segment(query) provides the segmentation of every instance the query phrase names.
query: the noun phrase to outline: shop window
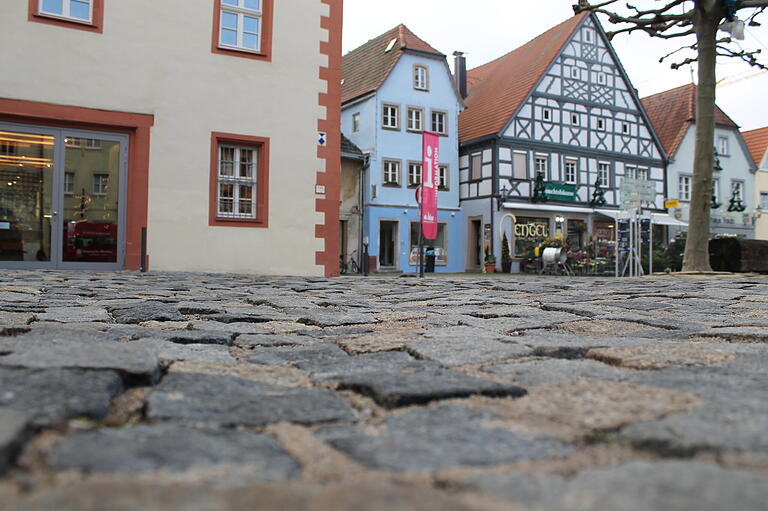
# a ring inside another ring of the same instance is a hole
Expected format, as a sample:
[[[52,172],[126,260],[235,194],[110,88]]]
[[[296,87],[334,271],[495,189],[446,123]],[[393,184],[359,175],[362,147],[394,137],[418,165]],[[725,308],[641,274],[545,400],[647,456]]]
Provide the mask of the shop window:
[[[523,217],[517,217],[514,229],[514,256],[528,259],[535,257],[535,248],[545,241],[550,235],[550,220],[547,218]]]
[[[442,222],[438,224],[438,232],[435,240],[424,240],[424,246],[427,251],[431,246],[434,250],[436,259],[434,264],[443,266],[448,264],[447,238],[447,224]],[[410,242],[409,265],[414,266],[418,266],[419,262],[419,253],[418,249],[419,245],[420,226],[420,222],[410,222]]]
[[[210,212],[209,224],[223,226],[239,226],[266,227],[268,210],[268,162],[269,138],[213,133],[212,141]]]
[[[76,29],[102,33],[103,19],[103,0],[29,0],[29,21],[58,25]]]
[[[570,219],[567,222],[567,241],[570,246],[570,251],[581,251],[586,245],[588,234],[586,221]]]
[[[214,34],[213,49],[214,53],[220,53],[268,61],[271,60],[271,44],[273,0],[214,0]]]

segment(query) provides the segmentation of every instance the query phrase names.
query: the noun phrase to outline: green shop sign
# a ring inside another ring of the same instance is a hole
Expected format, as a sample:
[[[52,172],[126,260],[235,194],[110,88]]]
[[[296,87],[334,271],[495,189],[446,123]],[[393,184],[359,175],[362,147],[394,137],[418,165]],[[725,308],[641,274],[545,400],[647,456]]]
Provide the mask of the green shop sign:
[[[569,184],[550,182],[545,182],[545,194],[547,199],[564,201],[575,202],[577,201],[576,192],[577,187],[573,184]]]

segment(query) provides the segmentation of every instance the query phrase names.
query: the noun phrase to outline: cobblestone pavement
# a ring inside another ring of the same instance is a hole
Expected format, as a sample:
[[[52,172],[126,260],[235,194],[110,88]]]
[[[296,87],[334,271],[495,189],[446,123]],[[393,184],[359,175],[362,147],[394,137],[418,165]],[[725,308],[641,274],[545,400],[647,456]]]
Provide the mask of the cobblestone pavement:
[[[236,275],[2,271],[0,275],[0,507],[4,510],[313,510],[526,510],[685,511],[764,510],[768,497],[768,281],[765,277],[660,277],[618,280],[546,277],[464,278],[270,278]]]

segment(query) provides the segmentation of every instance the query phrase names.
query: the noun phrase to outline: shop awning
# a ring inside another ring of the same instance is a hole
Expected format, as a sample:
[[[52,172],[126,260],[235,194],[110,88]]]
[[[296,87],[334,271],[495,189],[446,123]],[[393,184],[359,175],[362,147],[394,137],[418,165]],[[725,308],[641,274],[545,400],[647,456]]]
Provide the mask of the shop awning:
[[[563,212],[561,213],[584,213],[591,214],[596,213],[594,209],[590,208],[571,206],[553,205],[541,204],[504,202],[502,206],[507,209],[520,209],[536,211]]]
[[[681,227],[688,227],[687,223],[676,219],[668,214],[664,213],[651,213],[652,223],[656,225],[663,225]],[[628,213],[624,211],[614,210],[609,210],[597,209],[595,212],[613,219],[628,219]]]

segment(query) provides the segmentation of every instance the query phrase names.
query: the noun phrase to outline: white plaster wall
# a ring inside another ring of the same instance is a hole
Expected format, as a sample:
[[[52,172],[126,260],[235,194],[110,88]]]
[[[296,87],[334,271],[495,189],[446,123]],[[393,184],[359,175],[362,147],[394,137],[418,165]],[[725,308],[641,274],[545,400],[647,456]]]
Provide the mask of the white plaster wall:
[[[0,46],[15,50],[0,52],[0,68],[11,71],[2,73],[0,97],[149,114],[156,116],[151,135],[148,243],[152,270],[229,271],[273,274],[323,274],[323,268],[315,264],[315,252],[323,249],[323,241],[315,238],[315,225],[324,219],[315,210],[315,171],[324,170],[324,162],[317,158],[317,118],[325,116],[325,109],[318,107],[318,93],[326,91],[326,84],[319,79],[318,68],[328,60],[319,54],[319,41],[328,39],[327,31],[320,28],[320,18],[329,8],[315,0],[275,1],[271,63],[211,53],[213,1],[157,0],[105,1],[104,32],[99,34],[27,21],[27,1],[4,2],[0,23]],[[269,228],[208,227],[210,144],[212,131],[271,138]]]

